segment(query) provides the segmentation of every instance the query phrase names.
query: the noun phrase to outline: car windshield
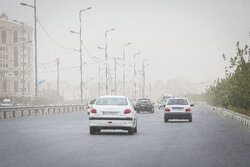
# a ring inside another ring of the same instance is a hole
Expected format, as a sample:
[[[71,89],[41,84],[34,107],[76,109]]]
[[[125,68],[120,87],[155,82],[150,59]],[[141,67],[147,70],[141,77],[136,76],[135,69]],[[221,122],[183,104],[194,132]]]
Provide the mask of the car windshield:
[[[137,103],[141,103],[139,104],[143,103],[147,104],[151,103],[149,99],[141,99],[137,101],[139,102]]]
[[[101,98],[97,100],[96,105],[116,105],[120,106],[119,105],[123,106],[128,104],[126,99],[124,98]]]
[[[94,99],[90,100],[89,104],[94,104],[96,100],[97,99]]]
[[[187,99],[169,99],[167,105],[188,105],[188,103]]]

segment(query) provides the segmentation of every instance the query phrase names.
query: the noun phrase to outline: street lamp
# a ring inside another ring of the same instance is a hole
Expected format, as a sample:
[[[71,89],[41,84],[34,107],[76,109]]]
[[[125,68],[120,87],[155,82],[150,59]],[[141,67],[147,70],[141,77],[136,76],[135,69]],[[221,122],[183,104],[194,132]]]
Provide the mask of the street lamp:
[[[24,81],[25,83],[24,76],[24,22],[16,21],[18,20],[14,20],[12,21],[18,23],[22,25],[22,36],[23,34],[22,38],[23,36],[22,43],[22,68],[23,70],[22,75],[22,79],[23,85],[22,92],[23,100],[22,100],[24,104],[24,88],[25,86]]]
[[[89,10],[92,8],[90,7],[87,8],[79,11],[79,15],[80,27],[79,32],[73,31],[69,31],[72,33],[79,34],[80,52],[80,75],[81,81],[80,81],[81,97],[81,105],[83,101],[83,81],[82,77],[83,79],[82,72],[82,36],[81,38],[82,34],[81,36],[82,31],[81,24],[82,20],[81,22],[81,13],[87,10]]]
[[[136,99],[136,65],[135,61],[136,55],[141,54],[140,52],[136,52],[138,53],[134,53],[134,99]]]
[[[122,46],[123,50],[123,95],[125,95],[125,47],[132,44],[131,43],[130,41],[129,43],[127,43]]]
[[[111,28],[113,29],[106,30],[105,33],[105,55],[106,69],[106,96],[108,93],[108,84],[107,86],[108,78],[108,71],[107,62],[108,56],[107,49],[108,51],[107,42],[107,37],[108,33],[115,30],[115,28]]]
[[[34,0],[34,5],[29,5],[25,3],[20,3],[21,5],[33,8],[34,10],[34,34],[35,42],[34,40],[35,48],[35,100],[37,100],[38,96],[38,84],[37,80],[38,82],[37,69],[37,23],[36,8],[36,0]]]
[[[145,96],[145,67],[149,66],[149,64],[146,64],[145,66],[145,62],[149,60],[142,60],[142,98],[146,97]]]
[[[114,66],[115,64],[114,68],[115,82],[115,94],[117,94],[117,67],[116,69],[117,65],[117,58],[118,60],[122,60],[122,59],[118,57],[114,57]]]
[[[22,92],[23,100],[22,100],[24,104],[24,93],[25,81],[24,77],[25,73],[24,66],[24,45],[28,43],[29,43],[33,42],[31,41],[24,42],[24,29],[25,31],[24,24],[25,26],[24,22],[16,21],[18,20],[14,20],[12,21],[18,23],[22,25],[22,30],[23,34],[22,32],[23,37],[21,38],[23,38],[22,41],[22,67],[23,71],[22,76],[22,81],[23,85]]]

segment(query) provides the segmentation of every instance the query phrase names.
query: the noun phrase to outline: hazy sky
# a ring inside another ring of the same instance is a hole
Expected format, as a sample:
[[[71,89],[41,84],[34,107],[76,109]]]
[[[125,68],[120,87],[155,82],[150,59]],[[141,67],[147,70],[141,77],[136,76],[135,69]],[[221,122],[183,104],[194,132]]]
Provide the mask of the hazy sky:
[[[109,50],[109,57],[122,57],[122,52],[121,45],[131,41],[133,45],[126,47],[126,64],[133,64],[133,54],[138,51],[142,53],[135,59],[139,68],[141,68],[141,59],[147,59],[149,65],[146,69],[147,75],[147,81],[164,80],[181,77],[196,82],[207,80],[213,80],[224,75],[224,70],[225,64],[222,59],[222,52],[229,56],[234,55],[236,42],[239,41],[243,44],[250,44],[250,39],[249,35],[250,27],[249,17],[250,15],[250,0],[37,0],[37,15],[40,22],[46,30],[56,42],[65,47],[79,49],[79,43],[78,36],[69,32],[71,30],[79,31],[79,22],[78,13],[80,9],[85,9],[91,5],[92,9],[83,13],[82,17],[83,25],[83,40],[91,56],[95,56],[104,59],[104,51],[97,49],[98,45],[104,47],[104,31],[111,28],[117,29],[109,34],[108,44]],[[38,23],[38,58],[39,64],[48,62],[60,58],[62,68],[65,69],[61,73],[61,79],[73,82],[79,82],[79,61],[79,53],[68,49],[64,49],[55,44],[46,34]],[[0,12],[7,12],[10,21],[14,19],[26,22],[33,26],[33,10],[27,7],[21,6],[20,2],[32,4],[34,0],[0,0]],[[84,67],[84,80],[97,78],[98,64],[94,64],[84,48],[84,61],[90,64]],[[39,66],[39,79],[55,80],[56,74],[56,63],[45,66]],[[126,69],[128,75],[132,77],[134,69],[130,67]],[[113,60],[109,60],[110,68],[113,72]],[[119,60],[118,72],[122,72],[121,63]],[[122,79],[121,73],[118,79]],[[67,69],[71,66],[76,68]]]

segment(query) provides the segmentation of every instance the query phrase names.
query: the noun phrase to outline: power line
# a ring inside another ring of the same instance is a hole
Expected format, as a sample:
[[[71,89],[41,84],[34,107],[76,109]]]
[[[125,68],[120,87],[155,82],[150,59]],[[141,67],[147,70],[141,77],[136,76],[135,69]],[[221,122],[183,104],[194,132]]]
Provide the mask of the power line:
[[[40,67],[46,65],[51,64],[57,61],[57,59],[51,61],[44,63],[43,63],[37,66],[39,66]]]
[[[57,42],[57,41],[53,39],[53,38],[48,32],[47,30],[46,32],[46,30],[42,24],[41,24],[40,20],[37,20],[42,29],[52,42],[55,42],[53,43],[60,47],[66,50],[70,50],[73,51],[76,49],[65,47]]]

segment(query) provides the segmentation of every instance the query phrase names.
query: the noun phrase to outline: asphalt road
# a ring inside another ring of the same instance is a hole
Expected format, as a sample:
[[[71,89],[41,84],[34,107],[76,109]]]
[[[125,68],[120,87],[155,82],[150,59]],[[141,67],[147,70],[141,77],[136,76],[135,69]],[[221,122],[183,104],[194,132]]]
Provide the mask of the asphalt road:
[[[231,167],[249,167],[250,161],[250,130],[239,126],[215,113],[210,109],[203,107],[193,107],[193,122],[181,121],[172,121],[169,123],[163,123],[163,110],[156,110],[156,114],[139,113],[138,133],[134,135],[127,135],[126,131],[118,131],[107,130],[98,135],[89,135],[87,114],[82,112],[29,117],[4,120],[0,120],[0,167],[76,167],[80,166],[87,167],[165,167]]]

